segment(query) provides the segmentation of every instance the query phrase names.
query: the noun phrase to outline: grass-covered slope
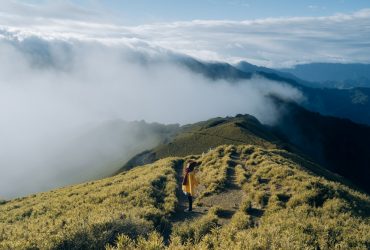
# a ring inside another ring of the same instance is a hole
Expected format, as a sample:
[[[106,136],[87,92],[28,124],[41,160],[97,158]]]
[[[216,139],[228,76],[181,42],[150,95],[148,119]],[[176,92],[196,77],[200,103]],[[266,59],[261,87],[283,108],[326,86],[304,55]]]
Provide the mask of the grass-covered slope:
[[[109,249],[305,249],[368,249],[370,245],[370,198],[365,194],[356,191],[336,181],[337,177],[324,169],[298,156],[279,149],[265,149],[261,147],[249,145],[229,145],[218,147],[204,154],[187,156],[183,158],[168,158],[143,167],[138,167],[110,178],[69,187],[10,201],[0,206],[0,249],[101,249],[105,247]],[[197,177],[201,184],[198,190],[195,212],[191,214],[182,212],[185,205],[185,198],[179,191],[183,161],[191,158],[202,162],[197,171]],[[327,178],[319,176],[313,173],[323,173]]]
[[[295,104],[275,99],[276,104],[282,112],[277,124],[270,126],[264,125],[251,115],[237,115],[236,117],[216,118],[193,124],[182,126],[172,138],[150,150],[140,153],[127,162],[120,170],[126,170],[136,166],[143,165],[165,157],[181,157],[193,154],[201,154],[220,145],[234,145],[249,144],[259,146],[267,149],[282,148],[301,156],[308,157],[329,170],[342,176],[364,190],[370,192],[369,178],[370,174],[370,147],[368,142],[370,138],[370,127],[353,123],[352,121],[331,117],[321,116],[320,114],[311,112]]]
[[[294,145],[317,162],[331,171],[341,175],[354,183],[370,194],[370,126],[362,125],[354,123],[349,120],[323,116],[317,113],[311,112],[293,103],[289,103],[276,101],[276,104],[279,105],[279,109],[286,110],[281,116],[278,124],[273,128],[276,135],[281,135],[285,138],[284,140]]]
[[[176,204],[175,190],[176,186],[175,180],[174,163],[173,159],[166,159],[151,165],[134,169],[109,178],[68,187],[13,200],[0,205],[0,249],[102,249],[108,243],[113,243],[119,233],[124,233],[134,237],[166,226],[166,219],[171,211],[173,211]]]
[[[207,249],[211,248],[222,249],[370,249],[370,200],[367,195],[357,192],[337,182],[330,181],[314,174],[321,168],[301,158],[282,150],[268,150],[252,146],[230,146],[218,148],[200,158],[202,162],[198,176],[203,182],[204,188],[200,194],[197,203],[203,206],[216,206],[209,210],[208,214],[191,222],[181,224],[173,230],[173,245],[187,244],[190,249]]]
[[[173,138],[165,144],[161,144],[153,149],[142,153],[136,156],[123,166],[122,170],[126,170],[138,165],[153,162],[153,161],[167,157],[181,157],[193,154],[200,154],[218,146],[227,144],[231,145],[250,144],[260,146],[264,148],[275,148],[279,145],[283,145],[283,143],[255,118],[249,115],[237,115],[236,117],[216,118],[205,121],[183,126]]]

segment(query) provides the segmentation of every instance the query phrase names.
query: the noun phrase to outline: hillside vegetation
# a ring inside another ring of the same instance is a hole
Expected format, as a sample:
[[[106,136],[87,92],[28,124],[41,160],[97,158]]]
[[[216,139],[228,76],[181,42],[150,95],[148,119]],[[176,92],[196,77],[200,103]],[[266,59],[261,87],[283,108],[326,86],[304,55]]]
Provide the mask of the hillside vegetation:
[[[149,163],[162,158],[174,156],[181,157],[194,154],[200,154],[218,146],[227,144],[232,145],[250,144],[259,146],[265,148],[274,148],[284,144],[253,116],[247,115],[237,115],[236,117],[216,118],[205,121],[183,126],[172,139],[165,143],[159,145],[153,149],[139,154],[128,162],[121,170],[126,170],[138,165]]]
[[[175,180],[174,161],[169,158],[149,166],[139,167],[128,172],[124,172],[113,177],[97,181],[89,182],[13,200],[0,205],[0,249],[102,249],[108,243],[113,243],[119,233],[124,233],[133,237],[140,235],[145,235],[154,230],[166,226],[166,219],[171,211],[173,211],[177,200],[175,194],[176,184]]]
[[[188,155],[199,154],[221,145],[236,145],[251,144],[267,149],[285,149],[305,158],[309,158],[329,170],[347,179],[346,183],[351,182],[358,187],[370,193],[370,187],[368,179],[370,168],[368,168],[370,160],[370,143],[370,126],[356,124],[348,120],[331,117],[321,116],[320,114],[311,112],[293,103],[288,103],[275,98],[276,105],[283,111],[276,125],[270,126],[261,124],[255,117],[248,115],[239,115],[235,117],[217,118],[180,127],[176,134],[165,143],[160,144],[153,149],[140,153],[127,162],[119,171],[131,169],[136,166],[147,164],[166,157],[183,157]],[[326,173],[315,171],[321,175]]]
[[[370,127],[354,123],[349,120],[332,117],[321,116],[320,114],[311,112],[293,103],[277,102],[279,108],[287,111],[280,117],[279,123],[273,127],[276,135],[281,134],[286,141],[294,145],[318,163],[330,170],[348,179],[370,194],[370,184],[369,180],[370,172]]]
[[[342,184],[313,174],[321,171],[335,181],[337,177],[318,166],[298,156],[279,149],[267,149],[250,145],[228,145],[219,147],[199,155],[191,155],[180,158],[167,158],[145,166],[135,168],[112,177],[13,200],[0,205],[0,248],[5,249],[201,249],[368,249],[370,245],[370,198],[365,194],[356,191]],[[195,212],[190,214],[181,211],[185,205],[184,197],[179,191],[183,162],[191,158],[201,162],[197,170],[197,177],[201,183],[197,197]]]

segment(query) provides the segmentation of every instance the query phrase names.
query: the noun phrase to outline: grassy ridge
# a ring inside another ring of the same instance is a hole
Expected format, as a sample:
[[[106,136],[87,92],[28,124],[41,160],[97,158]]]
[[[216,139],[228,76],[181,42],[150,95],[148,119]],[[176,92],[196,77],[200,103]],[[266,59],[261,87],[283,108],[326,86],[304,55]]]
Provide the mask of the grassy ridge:
[[[0,249],[120,249],[368,249],[370,245],[370,199],[367,195],[354,190],[344,185],[315,174],[320,167],[284,150],[276,149],[267,149],[250,145],[224,145],[200,155],[190,155],[183,158],[170,158],[161,160],[149,165],[138,167],[113,177],[56,190],[10,201],[0,206]],[[174,213],[182,198],[176,191],[176,182],[182,169],[181,162],[190,158],[203,162],[197,170],[197,177],[201,183],[196,201],[198,212],[193,215]],[[325,172],[330,179],[335,180],[337,176],[330,176],[330,172]]]
[[[109,249],[247,249],[368,249],[370,245],[370,198],[365,194],[353,190],[348,187],[337,182],[330,181],[311,172],[318,167],[283,150],[273,149],[263,149],[259,147],[241,145],[239,146],[221,146],[201,156],[192,156],[202,162],[197,174],[198,178],[202,181],[202,187],[197,199],[197,204],[209,212],[191,220],[176,224],[173,229],[170,244],[166,246],[159,234],[152,234],[146,239],[142,238],[138,241],[132,240],[125,236],[119,237],[116,246]],[[240,193],[239,198],[235,200],[235,191]],[[303,168],[302,164],[309,168]]]
[[[215,118],[205,121],[183,126],[173,138],[171,141],[160,145],[151,150],[137,155],[121,168],[121,170],[126,170],[136,166],[146,164],[167,157],[182,157],[196,154],[200,154],[218,146],[227,144],[232,145],[250,144],[260,146],[264,148],[275,148],[284,144],[255,118],[249,115],[238,115],[235,117],[219,118]]]
[[[203,152],[207,152],[210,148],[214,148],[218,146],[228,144],[233,145],[248,144],[257,145],[266,148],[276,148],[276,144],[279,142],[277,138],[266,130],[266,128],[253,117],[248,115],[240,115],[234,118],[217,118],[187,126],[178,134],[171,143],[162,145],[154,149],[153,151],[159,159],[170,156],[185,156],[193,154],[199,154]]]

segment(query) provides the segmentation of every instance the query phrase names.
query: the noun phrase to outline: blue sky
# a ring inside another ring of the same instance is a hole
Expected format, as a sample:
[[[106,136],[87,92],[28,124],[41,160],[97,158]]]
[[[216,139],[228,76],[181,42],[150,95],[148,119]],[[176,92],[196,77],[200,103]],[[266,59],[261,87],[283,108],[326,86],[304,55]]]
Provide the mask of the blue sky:
[[[64,0],[5,0],[0,2],[0,37],[16,39],[32,36],[49,39],[96,41],[108,44],[119,44],[133,48],[159,53],[167,51],[188,55],[202,60],[236,62],[244,60],[257,65],[276,68],[291,67],[298,64],[314,62],[370,63],[370,0],[358,0],[354,1],[344,0],[307,0],[278,0],[223,0],[166,0]]]
[[[70,2],[85,8],[105,13],[111,15],[116,20],[128,25],[135,25],[156,22],[187,21],[197,19],[207,19],[218,20],[222,19],[233,20],[244,20],[274,17],[311,16],[326,16],[338,13],[345,13],[357,11],[366,8],[370,8],[370,1],[368,0],[300,0],[206,0],[115,0],[70,0]],[[24,2],[42,4],[51,1],[43,0],[21,0]],[[58,1],[61,2],[69,2],[67,1]]]

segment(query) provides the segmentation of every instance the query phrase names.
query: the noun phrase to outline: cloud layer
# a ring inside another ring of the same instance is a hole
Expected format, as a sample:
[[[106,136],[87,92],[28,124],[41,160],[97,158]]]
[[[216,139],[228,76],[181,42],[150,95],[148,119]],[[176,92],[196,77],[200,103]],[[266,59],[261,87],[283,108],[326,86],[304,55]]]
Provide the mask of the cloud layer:
[[[56,1],[56,3],[50,2],[46,5],[38,6],[13,3],[3,4],[0,8],[0,18],[3,32],[17,32],[19,37],[32,34],[54,39],[69,39],[92,40],[113,44],[126,44],[134,47],[159,48],[189,55],[205,60],[215,60],[233,62],[244,60],[260,65],[280,68],[308,62],[352,62],[369,63],[370,53],[370,9],[366,9],[350,14],[340,14],[324,17],[310,17],[276,18],[240,21],[216,20],[197,20],[186,22],[160,23],[136,26],[130,26],[118,25],[103,14]]]
[[[212,81],[173,64],[172,54],[165,50],[152,47],[120,43],[107,43],[96,40],[51,38],[9,31],[3,33],[0,43],[0,196],[12,197],[78,182],[112,173],[126,160],[133,152],[129,148],[137,148],[136,152],[153,147],[158,140],[154,136],[146,135],[146,142],[131,129],[118,129],[116,134],[103,125],[115,120],[145,120],[150,122],[173,123],[190,123],[218,116],[235,115],[239,113],[248,113],[254,115],[264,123],[273,123],[280,113],[268,97],[271,93],[286,99],[299,101],[302,97],[300,92],[286,85],[258,78],[231,84],[225,81]],[[99,139],[91,140],[88,135],[98,127],[102,127]]]

